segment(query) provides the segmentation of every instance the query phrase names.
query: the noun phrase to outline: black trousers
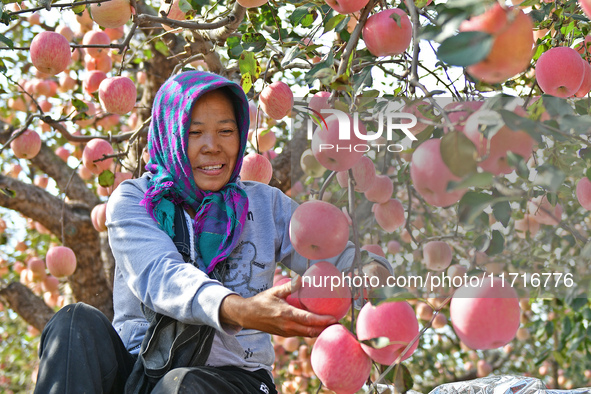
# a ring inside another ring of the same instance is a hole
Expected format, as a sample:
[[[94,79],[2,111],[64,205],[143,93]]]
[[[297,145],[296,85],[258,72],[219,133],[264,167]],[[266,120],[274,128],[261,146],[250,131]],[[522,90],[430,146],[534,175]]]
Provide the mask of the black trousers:
[[[126,381],[132,371],[136,358],[128,352],[108,318],[97,309],[84,303],[78,303],[66,306],[57,312],[47,324],[42,333],[39,352],[40,362],[35,394],[95,394],[104,393],[123,394]],[[268,372],[261,370],[250,372],[234,367],[198,367],[174,369],[164,376],[151,393],[158,394],[202,394],[222,393],[227,394],[259,393],[272,394],[277,393],[275,386]]]

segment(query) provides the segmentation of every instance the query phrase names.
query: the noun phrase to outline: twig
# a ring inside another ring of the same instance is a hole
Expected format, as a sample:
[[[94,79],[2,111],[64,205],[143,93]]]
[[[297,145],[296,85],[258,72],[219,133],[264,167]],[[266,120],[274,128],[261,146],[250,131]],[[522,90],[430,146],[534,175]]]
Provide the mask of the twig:
[[[419,37],[419,29],[420,25],[419,16],[415,4],[413,0],[404,0],[411,17],[413,33],[413,53],[411,65],[411,76],[410,80],[411,86],[411,93],[414,93],[414,82],[419,82],[418,71],[419,55],[420,49],[419,45],[420,41],[418,37]]]
[[[80,5],[93,4],[97,4],[109,1],[111,0],[88,0],[86,1],[77,2],[69,3],[57,3],[49,5],[50,8],[58,8],[75,7]],[[10,15],[15,15],[42,10],[47,9],[46,5],[45,6],[37,7],[19,10],[20,11],[9,12]]]

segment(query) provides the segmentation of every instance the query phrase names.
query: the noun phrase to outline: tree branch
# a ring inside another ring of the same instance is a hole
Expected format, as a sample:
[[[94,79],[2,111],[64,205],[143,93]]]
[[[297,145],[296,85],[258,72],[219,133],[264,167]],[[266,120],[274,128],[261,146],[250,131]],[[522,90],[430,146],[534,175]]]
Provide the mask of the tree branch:
[[[40,298],[35,295],[29,288],[18,282],[13,282],[6,286],[0,287],[0,299],[28,323],[41,332],[49,320],[54,314],[54,311]]]

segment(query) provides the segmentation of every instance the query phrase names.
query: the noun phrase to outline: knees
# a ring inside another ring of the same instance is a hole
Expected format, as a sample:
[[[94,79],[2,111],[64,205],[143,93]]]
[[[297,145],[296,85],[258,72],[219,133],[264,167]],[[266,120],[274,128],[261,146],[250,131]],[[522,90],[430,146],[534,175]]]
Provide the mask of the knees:
[[[109,320],[96,308],[83,303],[75,303],[63,307],[53,316],[47,324],[44,330],[44,334],[48,335],[53,332],[60,332],[64,330],[70,331],[74,327],[79,327],[83,329],[84,327],[93,328],[107,324],[110,326]]]

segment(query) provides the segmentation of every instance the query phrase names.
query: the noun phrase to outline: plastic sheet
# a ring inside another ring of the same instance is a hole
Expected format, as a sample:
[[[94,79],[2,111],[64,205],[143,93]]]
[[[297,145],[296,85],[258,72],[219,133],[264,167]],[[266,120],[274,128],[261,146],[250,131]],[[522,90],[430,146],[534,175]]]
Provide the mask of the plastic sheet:
[[[559,390],[547,389],[545,385],[540,379],[528,377],[504,375],[498,375],[467,381],[451,383],[440,385],[430,392],[430,394],[568,394],[591,394],[591,388],[583,388],[568,390]]]

